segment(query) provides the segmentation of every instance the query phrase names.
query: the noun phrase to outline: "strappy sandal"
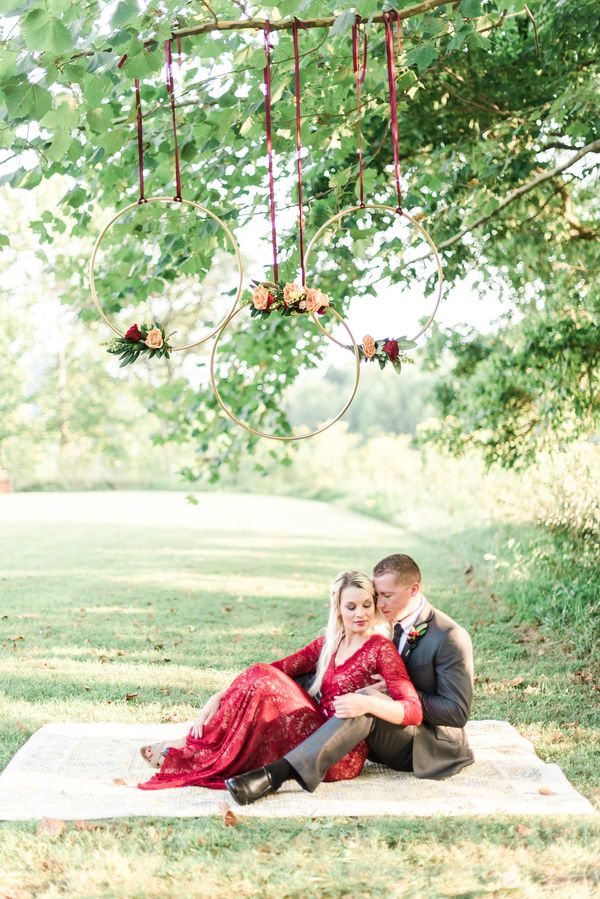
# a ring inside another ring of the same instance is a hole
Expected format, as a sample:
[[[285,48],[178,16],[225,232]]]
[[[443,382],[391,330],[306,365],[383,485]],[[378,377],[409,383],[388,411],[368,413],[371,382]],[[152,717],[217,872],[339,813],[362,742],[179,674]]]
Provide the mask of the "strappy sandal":
[[[160,768],[164,760],[168,753],[170,746],[162,742],[159,742],[154,744],[150,744],[140,747],[139,752],[144,761],[153,768]],[[147,753],[149,749],[151,753]]]

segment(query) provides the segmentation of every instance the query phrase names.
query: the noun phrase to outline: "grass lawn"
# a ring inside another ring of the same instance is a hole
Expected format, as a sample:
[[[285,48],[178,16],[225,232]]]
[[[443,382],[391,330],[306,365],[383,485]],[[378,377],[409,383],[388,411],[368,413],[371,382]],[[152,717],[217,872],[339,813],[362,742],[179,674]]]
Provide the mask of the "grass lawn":
[[[200,496],[199,506],[187,506],[183,494],[0,495],[0,769],[38,726],[54,721],[181,721],[189,719],[209,695],[252,662],[278,657],[308,642],[325,623],[328,585],[339,569],[370,566],[389,551],[405,551],[415,556],[424,570],[426,596],[470,629],[475,644],[477,677],[474,717],[508,719],[533,742],[540,757],[559,763],[570,781],[600,809],[598,694],[591,679],[589,657],[580,657],[571,634],[542,632],[535,624],[515,624],[510,607],[493,585],[463,574],[470,547],[463,532],[449,533],[443,541],[430,542],[425,533],[405,532],[323,504],[289,499],[224,495]],[[237,826],[226,827],[221,819],[126,819],[100,822],[90,831],[69,822],[60,837],[37,834],[37,823],[0,823],[0,897],[232,897],[347,897],[372,896],[435,897],[600,897],[600,825],[591,819],[536,817],[526,818],[239,820]]]

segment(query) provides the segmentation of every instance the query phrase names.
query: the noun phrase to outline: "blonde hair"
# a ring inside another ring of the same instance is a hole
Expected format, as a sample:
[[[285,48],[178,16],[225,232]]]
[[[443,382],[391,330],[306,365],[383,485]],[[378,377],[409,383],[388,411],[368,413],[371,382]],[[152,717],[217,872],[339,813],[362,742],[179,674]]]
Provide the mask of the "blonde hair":
[[[330,606],[328,622],[324,632],[325,640],[318,660],[315,677],[311,686],[308,691],[310,695],[315,696],[319,693],[325,673],[337,648],[344,634],[341,611],[341,598],[343,590],[350,587],[362,589],[371,594],[376,608],[377,601],[375,589],[371,579],[365,572],[354,570],[340,572],[333,581],[330,590]]]

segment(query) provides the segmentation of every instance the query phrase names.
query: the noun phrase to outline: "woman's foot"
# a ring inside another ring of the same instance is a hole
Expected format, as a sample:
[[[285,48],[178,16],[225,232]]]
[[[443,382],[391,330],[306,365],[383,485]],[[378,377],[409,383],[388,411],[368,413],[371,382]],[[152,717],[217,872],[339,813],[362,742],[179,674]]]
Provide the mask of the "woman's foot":
[[[186,744],[186,738],[165,743],[164,741],[146,745],[139,748],[140,754],[146,763],[155,768],[160,768],[170,748],[183,748]]]

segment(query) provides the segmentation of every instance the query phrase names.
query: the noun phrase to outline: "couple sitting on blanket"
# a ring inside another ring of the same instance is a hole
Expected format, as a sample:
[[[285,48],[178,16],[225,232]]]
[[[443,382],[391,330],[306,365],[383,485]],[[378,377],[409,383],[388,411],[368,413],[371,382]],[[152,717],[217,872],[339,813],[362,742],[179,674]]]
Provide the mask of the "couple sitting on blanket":
[[[272,663],[253,665],[234,680],[229,688],[211,697],[199,713],[187,736],[178,741],[145,746],[140,750],[147,763],[161,770],[140,788],[148,790],[193,785],[215,788],[226,786],[237,803],[247,805],[278,790],[286,780],[296,780],[305,790],[314,791],[320,782],[350,779],[360,774],[367,757],[396,770],[414,771],[416,777],[439,779],[449,777],[474,761],[464,730],[470,712],[473,678],[472,646],[468,634],[449,617],[431,606],[421,592],[421,572],[411,557],[395,553],[376,564],[372,579],[360,571],[341,572],[332,585],[329,618],[325,634],[289,657]],[[381,636],[384,616],[391,639]]]

